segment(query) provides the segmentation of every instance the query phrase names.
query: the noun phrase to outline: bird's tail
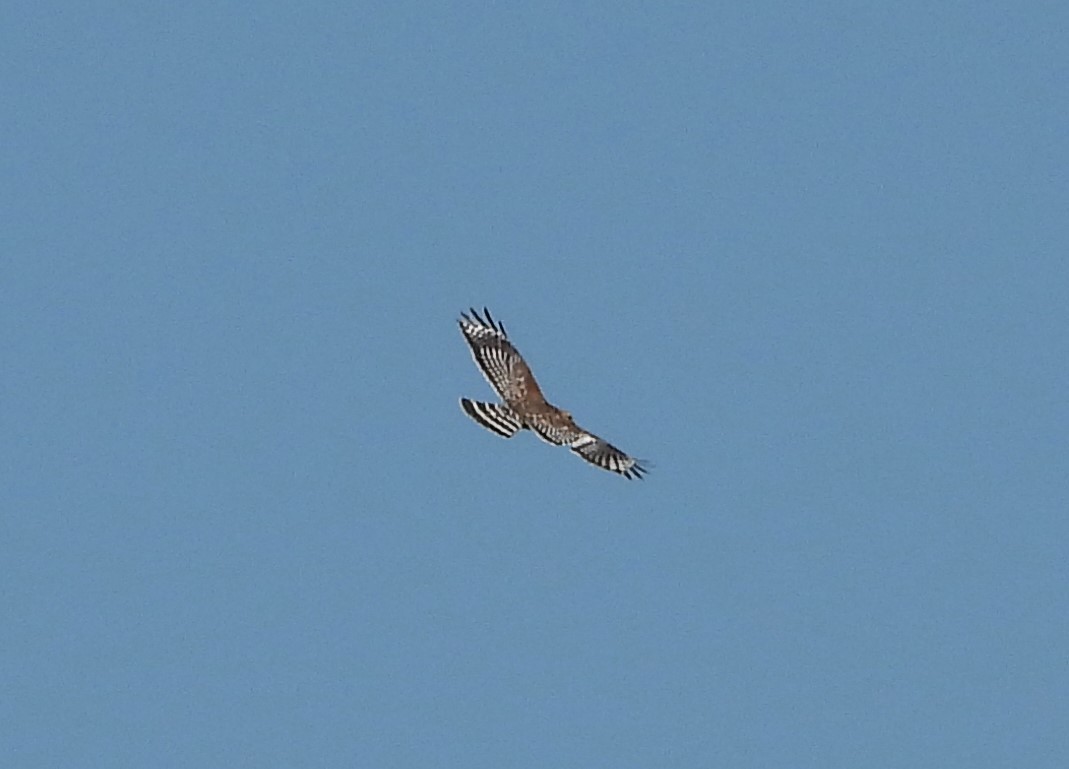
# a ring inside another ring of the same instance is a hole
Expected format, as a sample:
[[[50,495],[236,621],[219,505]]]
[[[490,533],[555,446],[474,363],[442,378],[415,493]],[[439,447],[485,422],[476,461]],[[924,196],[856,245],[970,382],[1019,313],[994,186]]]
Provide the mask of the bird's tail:
[[[459,401],[463,410],[475,421],[487,429],[505,438],[510,438],[523,427],[517,414],[505,404],[478,402],[463,398]]]

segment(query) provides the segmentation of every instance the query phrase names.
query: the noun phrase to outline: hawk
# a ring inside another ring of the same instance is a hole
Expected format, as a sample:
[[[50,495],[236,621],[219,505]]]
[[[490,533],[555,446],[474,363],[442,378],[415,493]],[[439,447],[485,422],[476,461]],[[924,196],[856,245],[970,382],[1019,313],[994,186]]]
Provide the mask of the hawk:
[[[569,412],[559,409],[547,402],[526,362],[509,340],[503,324],[493,319],[485,307],[483,318],[472,308],[469,315],[463,312],[458,322],[461,331],[470,348],[474,361],[504,403],[487,403],[461,398],[460,403],[465,413],[483,427],[505,438],[510,438],[522,429],[530,429],[549,444],[567,446],[586,461],[629,479],[640,478],[648,471],[641,461],[628,455],[597,436],[577,426]]]

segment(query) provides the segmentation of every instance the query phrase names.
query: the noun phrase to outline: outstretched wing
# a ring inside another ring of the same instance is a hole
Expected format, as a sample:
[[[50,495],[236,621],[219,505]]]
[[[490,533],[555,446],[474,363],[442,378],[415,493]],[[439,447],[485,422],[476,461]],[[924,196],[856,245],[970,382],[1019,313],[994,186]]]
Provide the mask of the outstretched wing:
[[[584,430],[581,435],[568,444],[572,451],[588,462],[607,470],[620,474],[629,479],[634,478],[641,479],[648,470],[642,463],[643,461],[630,456],[604,440]]]
[[[520,354],[508,339],[503,324],[493,320],[488,310],[484,308],[485,319],[472,308],[470,316],[463,312],[458,322],[463,335],[471,350],[473,358],[491,386],[506,403],[522,412],[529,406],[544,403],[544,397],[530,369]]]
[[[538,413],[528,417],[528,424],[542,439],[555,445],[566,445],[575,453],[588,462],[606,470],[620,474],[629,479],[642,478],[644,473],[648,472],[642,461],[630,456],[604,440],[576,425],[568,414],[551,406]]]

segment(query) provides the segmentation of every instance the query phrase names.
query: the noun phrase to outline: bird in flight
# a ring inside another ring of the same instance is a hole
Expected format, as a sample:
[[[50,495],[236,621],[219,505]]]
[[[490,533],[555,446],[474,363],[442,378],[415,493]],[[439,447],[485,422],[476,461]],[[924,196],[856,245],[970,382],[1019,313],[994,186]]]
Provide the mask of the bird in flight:
[[[461,331],[470,348],[474,360],[503,403],[480,402],[461,397],[461,408],[481,426],[505,438],[510,438],[522,429],[531,429],[542,439],[554,445],[566,445],[586,461],[629,479],[640,478],[648,471],[643,462],[623,452],[604,440],[578,426],[569,412],[559,409],[547,402],[528,365],[509,339],[502,323],[493,319],[485,307],[482,318],[474,309],[462,314],[458,322]]]

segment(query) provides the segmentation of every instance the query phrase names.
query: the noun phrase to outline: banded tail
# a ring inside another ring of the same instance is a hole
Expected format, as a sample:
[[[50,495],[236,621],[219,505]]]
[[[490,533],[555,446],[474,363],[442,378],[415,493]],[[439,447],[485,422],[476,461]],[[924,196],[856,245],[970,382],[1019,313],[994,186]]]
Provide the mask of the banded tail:
[[[461,398],[460,403],[466,414],[483,427],[505,438],[512,438],[523,426],[517,414],[506,405],[473,401],[466,398]]]

